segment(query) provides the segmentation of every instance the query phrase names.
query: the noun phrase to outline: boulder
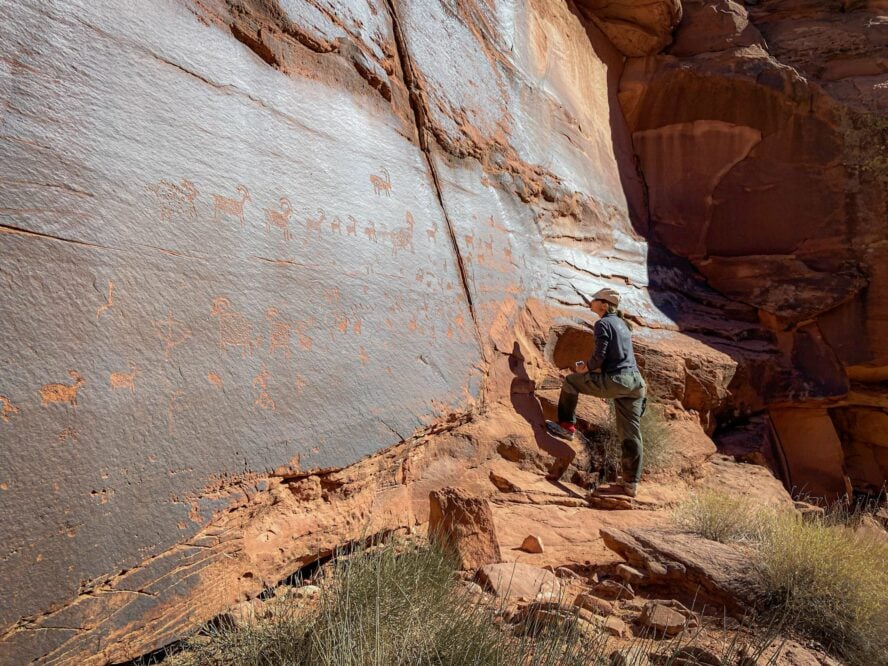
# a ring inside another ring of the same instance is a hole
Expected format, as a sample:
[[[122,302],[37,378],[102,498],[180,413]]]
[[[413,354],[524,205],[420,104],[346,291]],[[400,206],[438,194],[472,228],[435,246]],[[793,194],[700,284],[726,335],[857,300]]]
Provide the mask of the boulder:
[[[552,573],[541,568],[521,563],[501,563],[482,566],[476,574],[477,581],[496,596],[512,600],[523,599],[527,601],[535,600],[539,595],[556,596],[560,594],[562,587],[557,577]]]
[[[544,547],[541,539],[534,535],[529,535],[524,540],[519,548],[521,550],[530,553],[539,554],[544,552]]]
[[[757,44],[762,45],[764,41],[758,29],[750,22],[746,9],[743,4],[734,0],[682,0],[683,14],[681,22],[675,31],[673,43],[669,49],[669,53],[680,56],[688,56]]]
[[[755,601],[755,582],[758,578],[751,549],[739,544],[723,544],[690,534],[674,531],[651,529],[636,529],[622,530],[606,528],[600,532],[605,544],[626,559],[633,567],[645,572],[648,585],[662,585],[680,590],[703,601],[715,603],[739,615],[752,607]]]
[[[682,3],[678,0],[578,0],[578,5],[584,12],[608,37],[613,44],[624,54],[631,57],[655,54],[671,42],[673,28],[680,21],[682,14]]]
[[[445,545],[455,553],[462,569],[474,569],[486,564],[501,562],[501,556],[491,510],[487,500],[476,497],[459,488],[449,487],[430,492],[429,537]]]
[[[605,616],[612,615],[614,610],[613,604],[606,600],[590,594],[581,593],[577,595],[573,603],[577,607],[582,608],[596,615]]]
[[[639,618],[639,622],[644,626],[649,627],[657,632],[657,634],[664,634],[668,636],[674,636],[683,631],[686,625],[686,618],[681,614],[672,609],[658,603],[649,603],[645,605]]]
[[[613,579],[606,579],[593,586],[592,590],[595,595],[603,599],[613,600],[630,599],[636,595],[630,585],[625,585]]]

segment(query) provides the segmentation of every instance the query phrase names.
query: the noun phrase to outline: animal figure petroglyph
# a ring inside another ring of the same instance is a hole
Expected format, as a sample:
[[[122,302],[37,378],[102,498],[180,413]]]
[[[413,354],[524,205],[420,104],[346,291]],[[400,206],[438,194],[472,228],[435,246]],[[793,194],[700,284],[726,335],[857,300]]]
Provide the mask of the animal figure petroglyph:
[[[140,370],[134,363],[129,362],[130,372],[113,372],[110,376],[110,387],[113,389],[122,389],[129,388],[134,395],[135,388],[134,384],[136,376],[140,375]]]
[[[2,410],[0,410],[0,416],[3,422],[9,422],[10,416],[19,413],[19,409],[14,405],[12,403],[8,397],[4,395],[0,395],[0,405],[2,405]]]
[[[251,356],[254,343],[252,336],[253,327],[249,320],[241,314],[231,310],[231,305],[229,299],[222,297],[216,297],[212,303],[211,316],[218,316],[220,333],[220,351],[227,352],[227,347],[239,347],[244,358],[249,352]]]
[[[370,175],[369,179],[376,195],[383,193],[388,197],[392,189],[391,179],[388,171],[385,167],[381,167],[381,170],[384,175],[384,178],[374,174]]]
[[[235,199],[213,194],[214,206],[214,212],[213,219],[218,223],[220,214],[224,214],[237,216],[240,222],[241,229],[245,227],[244,214],[244,208],[246,201],[250,200],[250,195],[246,187],[242,185],[239,185],[234,189],[241,194],[241,199]]]
[[[199,193],[194,184],[185,178],[181,180],[181,186],[164,179],[155,184],[147,186],[146,189],[154,193],[158,197],[160,208],[160,216],[161,222],[170,222],[177,217],[183,217],[195,221],[197,214],[194,202]]]
[[[396,229],[391,232],[392,254],[394,257],[398,251],[409,248],[411,252],[414,252],[413,240],[414,224],[414,220],[412,214],[408,211],[406,214],[406,220],[407,226]]]
[[[318,217],[316,218],[306,217],[306,230],[310,232],[315,231],[319,236],[322,230],[322,225],[325,220],[325,213],[323,209],[317,208]]]
[[[368,240],[370,240],[375,243],[377,242],[377,233],[374,221],[369,219],[368,226],[364,227],[363,233],[367,236]]]
[[[66,403],[71,406],[76,408],[77,393],[81,386],[85,384],[85,380],[75,370],[71,370],[67,373],[74,380],[74,384],[70,385],[58,383],[52,383],[44,385],[40,390],[43,407],[52,403]]]
[[[264,208],[266,232],[270,234],[272,226],[283,230],[283,236],[285,241],[291,240],[291,235],[289,229],[289,221],[292,211],[291,204],[287,197],[281,197],[280,202],[281,211]]]
[[[96,309],[96,318],[98,319],[105,311],[110,309],[113,305],[113,294],[114,284],[110,279],[108,282],[108,292],[107,301]]]
[[[347,215],[348,222],[346,228],[347,235],[353,236],[357,236],[357,229],[356,231],[357,224],[357,220],[351,215]]]
[[[269,308],[266,312],[266,319],[270,322],[269,341],[269,352],[273,357],[277,349],[283,350],[284,355],[287,360],[291,359],[292,353],[290,345],[290,339],[293,331],[293,327],[290,323],[280,319],[280,312],[275,308]]]

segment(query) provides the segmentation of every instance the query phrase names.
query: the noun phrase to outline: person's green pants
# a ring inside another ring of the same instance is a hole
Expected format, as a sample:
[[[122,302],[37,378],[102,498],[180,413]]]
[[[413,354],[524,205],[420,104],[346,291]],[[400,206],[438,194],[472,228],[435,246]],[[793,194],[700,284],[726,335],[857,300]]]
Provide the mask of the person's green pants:
[[[622,452],[622,471],[624,481],[637,483],[641,478],[643,459],[643,444],[641,430],[641,420],[645,407],[646,384],[638,370],[612,375],[606,375],[602,373],[576,373],[568,375],[563,382],[558,407],[558,420],[562,423],[568,422],[575,423],[576,419],[575,413],[579,394],[590,395],[614,400],[616,411],[616,429]]]

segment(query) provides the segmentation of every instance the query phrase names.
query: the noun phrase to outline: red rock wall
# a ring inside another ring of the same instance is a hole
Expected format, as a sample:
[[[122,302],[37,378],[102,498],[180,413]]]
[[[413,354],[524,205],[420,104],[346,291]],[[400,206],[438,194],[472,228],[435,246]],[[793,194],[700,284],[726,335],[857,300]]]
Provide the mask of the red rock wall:
[[[443,434],[476,412],[498,415],[490,396],[514,393],[533,401],[519,346],[543,346],[551,310],[578,313],[584,295],[614,285],[639,324],[640,357],[665,398],[696,411],[708,432],[727,419],[816,399],[818,407],[882,406],[871,387],[885,375],[879,219],[884,219],[884,191],[871,186],[868,125],[857,127],[859,169],[849,176],[845,102],[762,52],[768,12],[750,22],[731,4],[729,16],[701,16],[676,2],[420,2],[416,0],[175,0],[140,4],[27,0],[0,6],[0,276],[3,352],[0,379],[0,581],[0,662],[101,663],[124,660],[155,648],[351,538],[425,520],[430,489],[469,481],[496,441],[514,436],[507,414],[493,431]],[[837,438],[857,453],[863,419],[834,412]],[[728,29],[731,52],[695,43],[692,25]],[[658,55],[682,16],[672,54]]]

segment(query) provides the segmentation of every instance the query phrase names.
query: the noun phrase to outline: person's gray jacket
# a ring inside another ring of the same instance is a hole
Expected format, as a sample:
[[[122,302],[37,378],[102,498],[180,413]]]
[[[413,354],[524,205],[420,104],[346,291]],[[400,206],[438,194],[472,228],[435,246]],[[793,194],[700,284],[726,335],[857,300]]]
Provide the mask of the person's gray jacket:
[[[594,324],[594,331],[596,342],[595,352],[588,363],[589,372],[600,369],[603,374],[612,375],[638,370],[633,350],[630,331],[625,321],[615,314],[608,313]]]

